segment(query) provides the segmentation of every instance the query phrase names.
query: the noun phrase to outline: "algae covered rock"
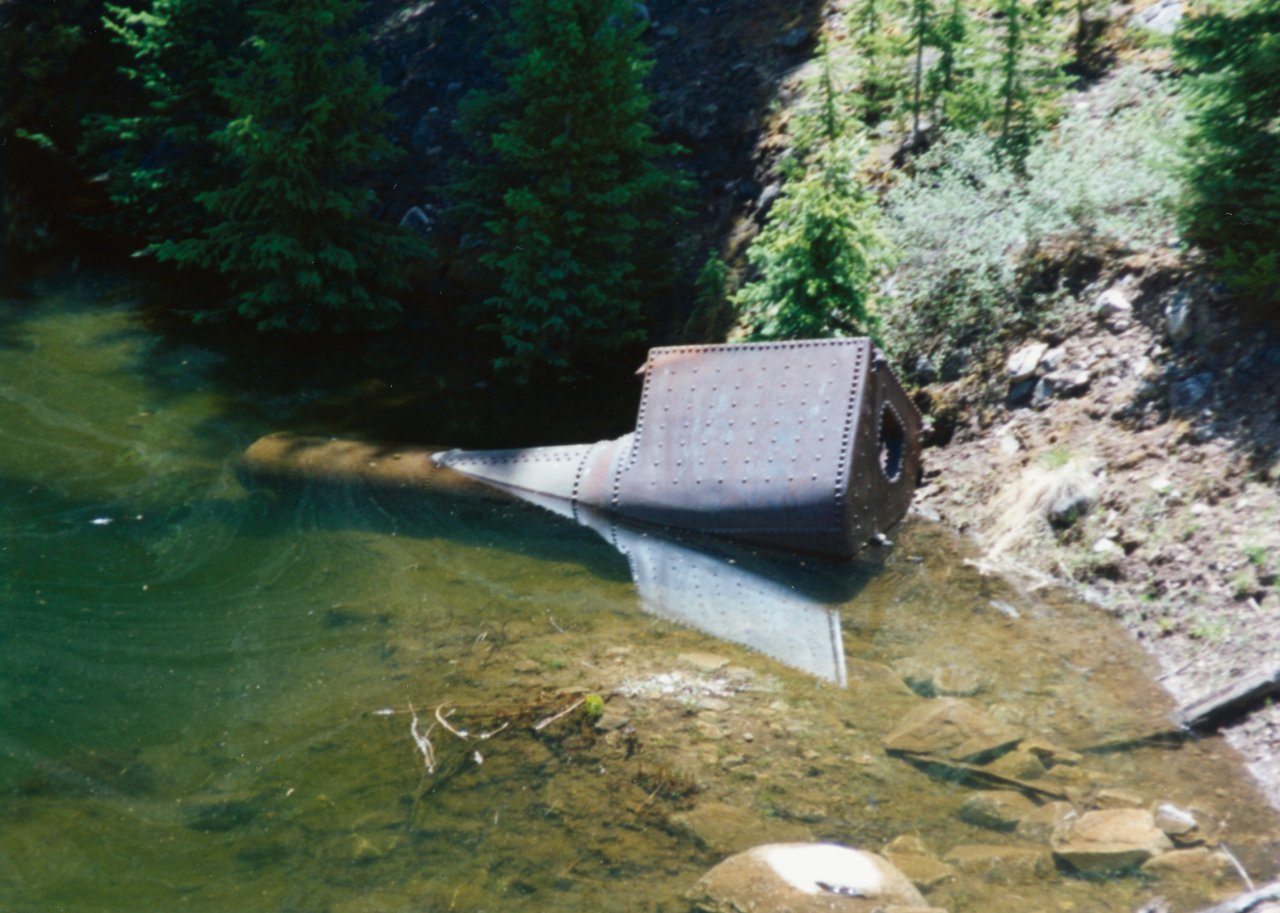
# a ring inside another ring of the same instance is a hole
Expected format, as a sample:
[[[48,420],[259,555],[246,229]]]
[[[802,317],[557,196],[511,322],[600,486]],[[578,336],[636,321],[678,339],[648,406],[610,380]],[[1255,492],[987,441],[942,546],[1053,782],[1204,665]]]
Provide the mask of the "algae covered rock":
[[[724,860],[700,878],[688,895],[695,909],[709,913],[866,913],[877,910],[895,913],[920,913],[931,908],[907,877],[883,857],[870,852],[832,844],[816,843],[784,843],[758,846]]]

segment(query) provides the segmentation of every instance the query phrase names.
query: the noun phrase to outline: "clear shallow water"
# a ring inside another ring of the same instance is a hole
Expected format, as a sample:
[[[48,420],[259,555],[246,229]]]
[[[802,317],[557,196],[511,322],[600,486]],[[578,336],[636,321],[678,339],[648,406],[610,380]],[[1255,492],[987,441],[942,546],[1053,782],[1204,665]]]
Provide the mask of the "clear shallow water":
[[[731,549],[669,549],[643,536],[582,528],[525,504],[434,498],[404,505],[367,492],[318,487],[282,492],[244,486],[234,473],[235,456],[262,433],[312,419],[310,391],[260,398],[219,384],[215,353],[162,341],[140,326],[131,304],[91,285],[68,283],[33,301],[0,303],[0,910],[16,911],[680,910],[680,893],[727,852],[770,839],[827,839],[875,849],[903,833],[919,834],[938,855],[963,844],[1036,844],[967,825],[955,814],[972,787],[933,777],[882,751],[881,740],[920,699],[901,682],[958,681],[977,706],[1037,737],[1075,748],[1150,730],[1166,709],[1141,656],[1102,619],[1069,605],[1033,601],[963,566],[957,546],[937,530],[910,528],[883,561],[844,569],[765,560]],[[1275,820],[1249,789],[1237,763],[1214,743],[1087,755],[1077,788],[1112,787],[1192,806],[1261,878],[1276,866]],[[1151,885],[1134,876],[1098,883],[1053,871],[1031,878],[961,873],[929,895],[935,904],[957,910],[1128,910],[1157,890],[1192,905],[1235,884]],[[410,734],[411,706],[426,728],[447,700],[456,726],[505,729],[490,740],[462,742],[435,726],[436,772],[428,775]],[[535,732],[532,727],[592,692],[609,698],[602,732],[575,712]]]

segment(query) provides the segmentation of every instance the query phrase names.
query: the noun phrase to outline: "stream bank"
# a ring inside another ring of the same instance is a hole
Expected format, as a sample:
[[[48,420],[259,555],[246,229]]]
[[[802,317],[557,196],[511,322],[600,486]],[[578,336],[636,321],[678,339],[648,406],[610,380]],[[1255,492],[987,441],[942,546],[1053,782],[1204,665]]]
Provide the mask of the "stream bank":
[[[926,451],[926,485],[919,491],[914,510],[965,533],[979,545],[983,571],[1010,574],[1028,589],[1065,588],[1117,618],[1159,662],[1161,682],[1181,706],[1280,661],[1280,337],[1225,307],[1221,293],[1171,256],[1117,262],[1080,300],[1083,305],[1055,325],[1013,343],[957,382],[924,388],[919,396],[933,413],[939,445]],[[1224,730],[1225,738],[1242,753],[1273,804],[1280,806],[1280,706],[1265,701]]]

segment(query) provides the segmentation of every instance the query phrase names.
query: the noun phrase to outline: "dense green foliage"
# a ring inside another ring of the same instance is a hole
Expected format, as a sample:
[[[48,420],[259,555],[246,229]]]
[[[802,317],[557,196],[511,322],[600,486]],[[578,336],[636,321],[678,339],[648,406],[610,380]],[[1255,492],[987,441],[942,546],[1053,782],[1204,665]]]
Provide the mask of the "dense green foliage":
[[[997,92],[999,149],[1019,166],[1051,115],[1051,101],[1061,89],[1061,66],[1064,60],[1054,46],[1053,22],[1033,0],[995,0],[1000,13],[999,24],[998,85]]]
[[[649,120],[650,97],[642,82],[651,66],[640,40],[643,27],[628,0],[515,0],[510,29],[496,55],[506,85],[498,92],[472,94],[466,114],[478,160],[464,188],[464,211],[483,226],[482,263],[497,276],[498,290],[484,302],[482,322],[501,337],[505,350],[496,365],[525,377],[544,366],[564,375],[585,359],[643,341],[643,280],[657,280],[656,257],[665,244],[668,256],[678,222],[677,193],[685,184],[661,160],[675,151],[656,142]]]
[[[858,115],[866,124],[873,125],[890,115],[904,84],[904,76],[901,65],[900,50],[903,45],[897,24],[884,10],[887,0],[856,0],[848,26],[852,39],[852,54],[857,70],[857,89]]]
[[[68,208],[68,197],[83,197],[73,184],[71,163],[79,140],[79,123],[93,96],[84,90],[87,85],[98,93],[97,103],[108,106],[120,101],[112,77],[119,60],[97,35],[103,0],[0,0],[0,239],[5,255],[31,256],[51,249],[57,243],[58,219]],[[77,207],[88,201],[73,199]]]
[[[1176,39],[1178,58],[1187,70],[1196,104],[1188,147],[1188,197],[1182,213],[1185,235],[1215,253],[1217,271],[1231,287],[1268,306],[1275,317],[1280,318],[1280,0],[1249,0],[1233,10],[1220,4],[1185,22]]]
[[[877,323],[871,307],[871,292],[884,260],[884,244],[876,227],[877,209],[855,174],[862,149],[855,130],[840,117],[829,57],[824,50],[822,74],[817,86],[817,110],[808,117],[815,126],[801,127],[799,133],[817,133],[810,156],[793,170],[763,229],[750,248],[747,256],[758,277],[738,291],[733,300],[752,339],[777,339],[871,334]]]
[[[370,167],[386,162],[395,151],[380,132],[387,120],[382,105],[386,95],[363,58],[361,37],[351,27],[359,5],[352,0],[265,0],[254,7],[252,47],[244,63],[216,88],[234,118],[213,137],[228,161],[241,175],[237,183],[202,194],[197,200],[208,210],[211,225],[197,236],[163,242],[153,247],[159,259],[215,271],[226,277],[232,297],[201,309],[197,318],[211,319],[237,315],[263,329],[324,330],[374,326],[399,308],[390,293],[403,286],[403,267],[420,246],[409,231],[375,221],[367,214],[372,198],[365,177]]]
[[[915,174],[895,187],[887,197],[887,231],[901,258],[892,278],[892,306],[885,312],[885,341],[899,357],[930,355],[940,362],[956,351],[981,348],[997,332],[1027,318],[1041,305],[1064,303],[1069,287],[1042,289],[1042,266],[1059,261],[1064,287],[1071,282],[1069,258],[1087,258],[1115,250],[1132,251],[1162,247],[1174,230],[1173,211],[1179,194],[1174,175],[1183,121],[1181,105],[1168,83],[1134,68],[1120,73],[1090,108],[1076,109],[1061,122],[1056,133],[1029,149],[1022,172],[1009,166],[996,137],[956,133],[918,160]]]
[[[208,139],[231,119],[230,106],[216,88],[248,36],[250,21],[242,5],[213,0],[153,0],[144,10],[108,4],[105,26],[131,54],[125,73],[142,91],[144,107],[127,113],[89,117],[90,142],[107,162],[110,195],[115,207],[113,228],[150,243],[191,235],[209,226],[208,212],[196,201],[201,194],[232,183],[238,174],[226,148]]]

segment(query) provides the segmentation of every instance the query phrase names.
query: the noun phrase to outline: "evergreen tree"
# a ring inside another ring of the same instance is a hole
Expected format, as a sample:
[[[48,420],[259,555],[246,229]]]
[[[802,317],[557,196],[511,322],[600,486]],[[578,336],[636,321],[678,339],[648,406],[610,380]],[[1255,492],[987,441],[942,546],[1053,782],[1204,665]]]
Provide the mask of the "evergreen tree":
[[[1270,308],[1273,319],[1280,320],[1280,132],[1277,128],[1277,114],[1280,110],[1280,0],[1248,0],[1232,15],[1219,6],[1184,21],[1175,37],[1176,54],[1188,73],[1193,95],[1200,103],[1194,106],[1186,167],[1187,199],[1181,214],[1186,236],[1215,253],[1217,270],[1228,285]]]
[[[791,174],[762,231],[747,253],[759,277],[742,288],[733,299],[753,339],[770,339],[862,335],[874,332],[877,322],[870,303],[874,281],[885,260],[885,244],[876,226],[877,209],[855,177],[860,146],[850,135],[849,125],[840,118],[830,71],[829,53],[823,46],[823,77],[818,84],[822,97],[817,120],[823,138],[804,170]]]
[[[658,143],[649,122],[650,97],[642,82],[652,66],[640,42],[643,28],[629,0],[515,0],[511,8],[512,26],[496,56],[506,84],[501,91],[469,96],[464,117],[479,161],[465,185],[464,209],[483,222],[484,248],[480,261],[496,275],[499,290],[483,303],[484,327],[499,334],[506,352],[495,364],[524,378],[544,367],[568,376],[589,356],[614,351],[642,341],[642,293],[645,280],[656,279],[655,261],[678,216],[676,193],[686,185],[659,162],[676,150]]]
[[[890,114],[894,101],[898,97],[903,81],[901,51],[896,24],[881,6],[887,0],[860,0],[849,22],[859,69],[859,117],[865,124],[874,125]]]
[[[109,193],[117,209],[116,229],[151,243],[194,234],[209,224],[205,209],[197,202],[198,195],[234,180],[235,173],[226,150],[209,139],[231,119],[230,107],[214,88],[228,72],[249,32],[249,19],[241,4],[214,0],[154,0],[143,10],[108,4],[104,25],[131,54],[131,62],[123,71],[142,91],[144,108],[127,114],[89,117],[90,142],[109,160]]]
[[[911,24],[909,33],[914,52],[914,60],[910,109],[912,116],[912,130],[911,139],[914,144],[921,140],[920,119],[925,102],[924,93],[925,82],[924,53],[926,46],[936,47],[938,44],[934,19],[936,13],[933,0],[912,0],[912,11]]]
[[[395,150],[380,132],[389,119],[382,107],[388,90],[378,84],[362,56],[362,37],[351,28],[360,5],[356,0],[263,0],[253,8],[252,50],[240,69],[217,86],[234,119],[214,137],[242,175],[237,183],[200,195],[199,202],[208,209],[211,225],[196,237],[160,243],[154,248],[159,259],[220,272],[230,284],[231,301],[199,312],[196,319],[213,319],[237,314],[262,329],[337,330],[380,324],[399,306],[389,293],[404,286],[402,267],[422,250],[410,231],[376,221],[367,214],[372,197],[364,176],[370,165],[386,164]]]
[[[926,76],[927,109],[934,111],[940,124],[961,129],[971,129],[985,122],[990,114],[990,93],[977,77],[979,49],[975,45],[970,19],[964,0],[952,0],[948,12],[938,20],[933,39],[939,54],[937,62]]]
[[[1060,55],[1051,50],[1053,38],[1049,33],[1048,10],[1038,8],[1031,0],[997,0],[1000,28],[998,65],[998,133],[1000,151],[1019,169],[1038,133],[1048,123],[1051,100],[1061,88]]]

